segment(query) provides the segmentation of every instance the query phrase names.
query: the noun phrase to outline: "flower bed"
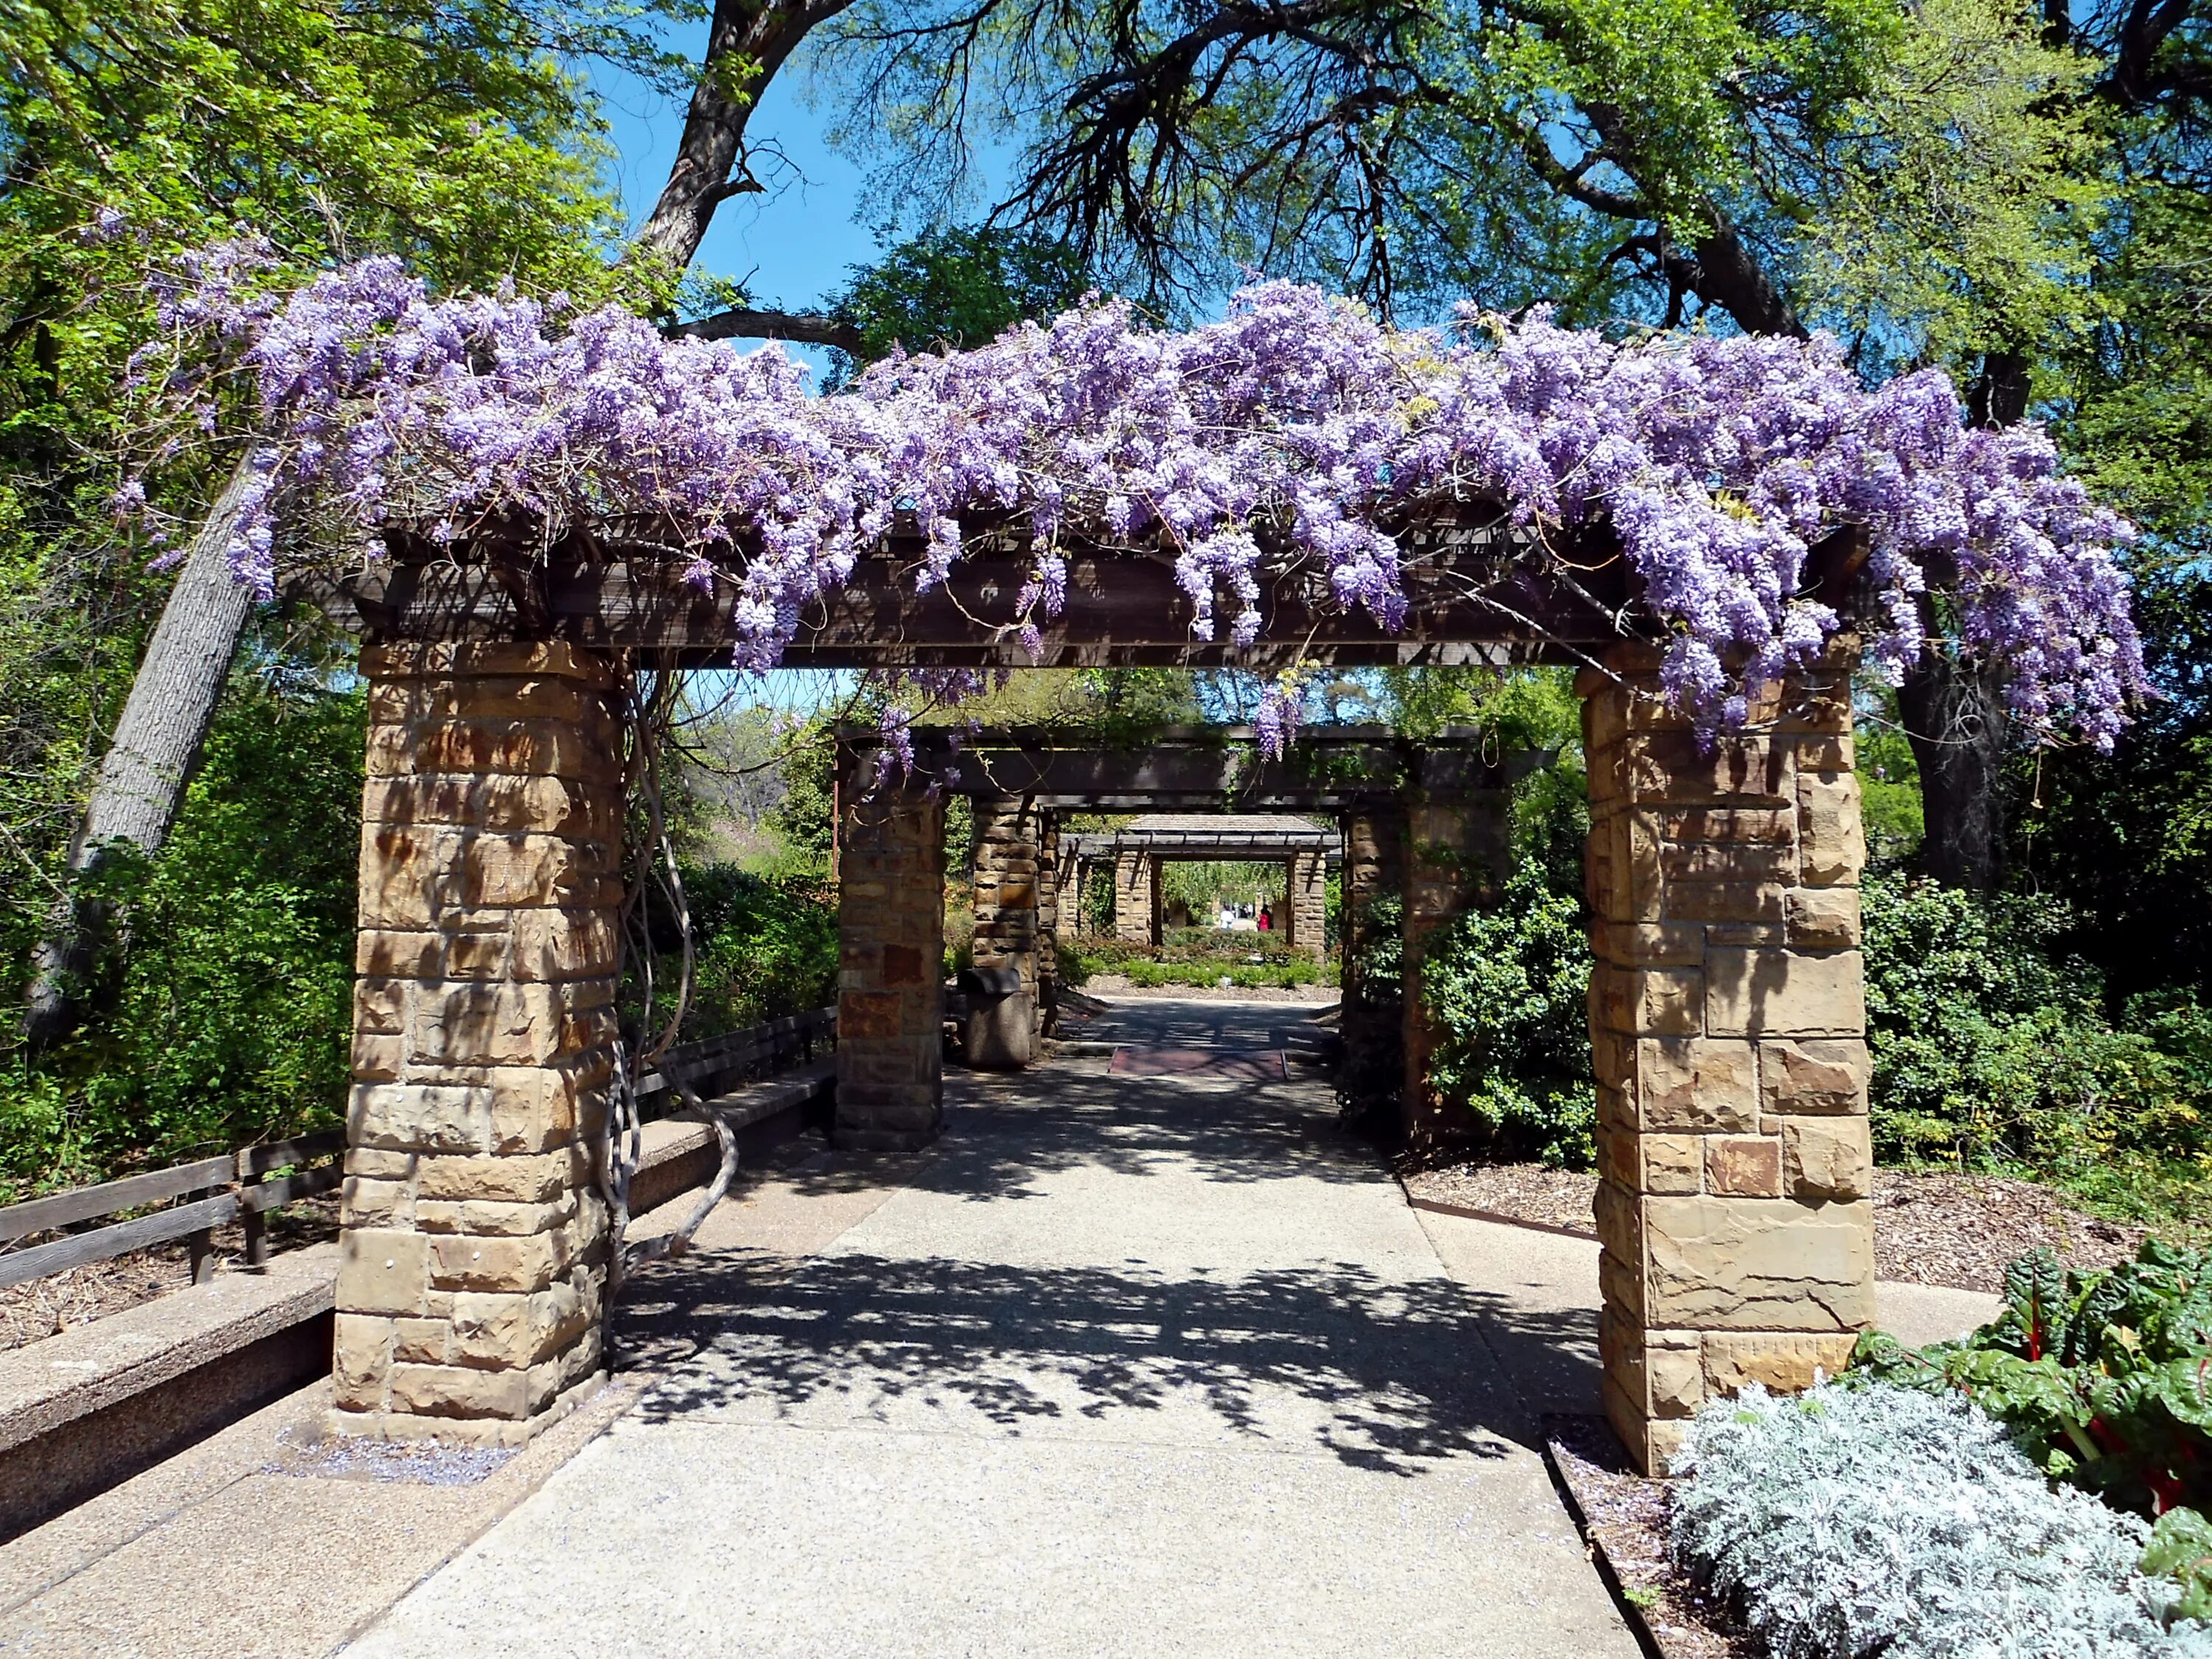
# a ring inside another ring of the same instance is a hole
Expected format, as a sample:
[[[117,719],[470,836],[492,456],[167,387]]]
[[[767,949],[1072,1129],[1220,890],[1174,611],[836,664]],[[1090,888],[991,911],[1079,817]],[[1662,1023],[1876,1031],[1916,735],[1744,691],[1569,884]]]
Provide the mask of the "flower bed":
[[[2076,1489],[2051,1483],[2007,1438],[2002,1426],[1961,1395],[1831,1383],[1796,1397],[1772,1397],[1756,1386],[1701,1412],[1677,1471],[1690,1477],[1674,1496],[1671,1524],[1674,1553],[1700,1582],[1736,1600],[1775,1659],[1954,1659],[1971,1654],[2025,1659],[2087,1659],[2093,1656],[2212,1656],[2212,1628],[2179,1615],[2181,1585],[2141,1570],[2149,1528]]]
[[[1224,980],[1234,988],[1282,988],[1338,983],[1337,966],[1270,941],[1263,935],[1209,930],[1180,930],[1176,938],[1159,947],[1121,941],[1085,939],[1061,946],[1060,964],[1065,982],[1080,986],[1097,975],[1114,975],[1140,989],[1168,986],[1218,987]]]

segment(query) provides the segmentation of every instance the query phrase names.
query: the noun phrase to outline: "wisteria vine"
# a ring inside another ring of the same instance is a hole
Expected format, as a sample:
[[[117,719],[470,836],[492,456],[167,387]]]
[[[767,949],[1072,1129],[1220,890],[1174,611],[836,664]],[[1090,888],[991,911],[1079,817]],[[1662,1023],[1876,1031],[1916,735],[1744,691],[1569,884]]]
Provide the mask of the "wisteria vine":
[[[225,388],[246,382],[258,441],[231,560],[238,578],[266,594],[287,571],[280,547],[324,544],[315,521],[409,526],[439,544],[464,544],[489,520],[531,521],[550,538],[578,525],[651,524],[699,582],[735,578],[732,646],[738,666],[774,665],[811,601],[838,586],[906,514],[927,538],[918,585],[941,583],[963,550],[963,521],[981,514],[1027,515],[1037,554],[1021,604],[1030,650],[1066,600],[1065,538],[1153,538],[1171,550],[1201,639],[1256,640],[1263,534],[1326,569],[1334,600],[1399,628],[1407,610],[1396,544],[1377,523],[1427,501],[1494,500],[1537,534],[1604,517],[1667,635],[1665,694],[1711,726],[1741,722],[1750,689],[1819,653],[1841,619],[1806,590],[1810,545],[1846,525],[1864,530],[1876,612],[1867,649],[1893,682],[1921,650],[1935,596],[1960,653],[1999,672],[2012,715],[2031,728],[2110,746],[2145,678],[2117,549],[2132,532],[2066,475],[2040,428],[1969,429],[1948,377],[1931,370],[1862,388],[1833,341],[1686,336],[1621,343],[1534,315],[1513,325],[1467,308],[1451,331],[1395,331],[1317,289],[1270,281],[1237,293],[1222,320],[1182,332],[1146,326],[1126,303],[1105,299],[966,351],[892,358],[826,397],[781,350],[665,338],[635,314],[502,294],[435,298],[394,258],[368,258],[285,290],[252,243],[210,248],[158,289],[159,333],[133,362],[152,403],[212,430]],[[1261,722],[1274,750],[1296,725],[1298,676],[1273,684]],[[134,482],[117,507],[143,514],[146,493]]]

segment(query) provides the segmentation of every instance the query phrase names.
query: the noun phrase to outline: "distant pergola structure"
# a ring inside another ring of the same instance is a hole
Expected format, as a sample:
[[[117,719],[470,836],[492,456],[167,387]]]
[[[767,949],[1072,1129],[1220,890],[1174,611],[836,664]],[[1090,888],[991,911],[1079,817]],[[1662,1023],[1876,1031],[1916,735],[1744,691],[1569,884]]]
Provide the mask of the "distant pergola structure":
[[[1329,605],[1324,572],[1281,558],[1267,568],[1261,641],[1249,652],[1190,638],[1191,611],[1163,549],[1071,546],[1067,607],[1027,651],[1014,608],[1032,563],[1015,537],[978,550],[929,595],[912,592],[919,541],[899,538],[811,615],[783,660],[793,666],[1578,662],[1589,780],[1590,1029],[1599,1103],[1601,1335],[1607,1413],[1646,1468],[1662,1464],[1701,1401],[1752,1381],[1793,1388],[1840,1365],[1873,1311],[1872,1218],[1857,883],[1863,852],[1846,664],[1841,658],[1761,695],[1747,728],[1705,744],[1656,697],[1656,631],[1601,530],[1539,549],[1479,503],[1396,526],[1413,610],[1401,635]],[[353,1071],[334,1381],[341,1421],[357,1432],[514,1441],[563,1412],[601,1370],[609,1229],[593,1162],[615,1054],[624,690],[633,674],[726,663],[733,586],[694,589],[664,552],[605,529],[539,548],[434,549],[395,532],[380,562],[307,589],[362,636],[370,707]],[[1417,967],[1425,930],[1486,893],[1475,871],[1504,871],[1503,770],[1451,746],[1392,754],[1388,789],[1346,757],[1360,739],[1305,743],[1282,763],[1152,746],[1134,756],[1072,752],[1016,737],[961,758],[962,783],[1009,854],[994,892],[993,935],[1014,950],[1054,883],[1037,815],[1081,809],[1322,811],[1345,825],[1347,918],[1395,885],[1407,915],[1408,1123],[1426,1122]],[[850,745],[840,758],[840,1024],[834,1136],[854,1150],[911,1150],[939,1130],[945,806],[927,770],[878,788],[873,756]],[[1815,557],[1816,591],[1847,603],[1860,554],[1841,539]]]
[[[1340,836],[1334,830],[1292,815],[1261,813],[1224,815],[1165,813],[1146,816],[1115,830],[1060,836],[1056,860],[1063,891],[1086,892],[1087,869],[1102,860],[1112,869],[1115,936],[1124,941],[1158,945],[1163,940],[1165,905],[1162,866],[1171,861],[1263,863],[1283,866],[1285,900],[1272,942],[1316,958],[1326,955],[1326,877],[1329,866],[1341,862]]]

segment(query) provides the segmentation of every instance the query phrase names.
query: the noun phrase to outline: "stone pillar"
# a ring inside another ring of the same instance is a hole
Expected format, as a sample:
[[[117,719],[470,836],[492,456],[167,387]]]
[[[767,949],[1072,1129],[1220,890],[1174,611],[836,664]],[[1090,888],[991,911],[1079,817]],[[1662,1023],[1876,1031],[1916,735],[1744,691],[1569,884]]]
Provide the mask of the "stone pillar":
[[[981,797],[975,801],[973,963],[976,968],[1010,967],[1020,974],[1022,990],[1033,1011],[1042,1006],[1042,977],[1039,945],[1042,909],[1040,811],[1018,797]]]
[[[1401,810],[1392,806],[1359,808],[1344,818],[1345,854],[1342,875],[1342,991],[1339,1024],[1344,1048],[1338,1088],[1343,1119],[1349,1127],[1398,1129],[1403,1078],[1400,1053],[1402,1021],[1402,983],[1395,973],[1384,982],[1370,983],[1364,975],[1365,957],[1377,938],[1373,907],[1384,898],[1397,899],[1402,895],[1404,827]]]
[[[1042,1036],[1056,1030],[1059,979],[1058,947],[1063,882],[1060,835],[1056,817],[1048,811],[1041,815],[1037,842],[1037,935],[1036,957],[1037,980],[1037,1030]]]
[[[840,988],[834,1140],[841,1146],[863,1152],[908,1152],[931,1142],[941,1127],[945,842],[944,801],[916,781],[876,784],[874,757],[854,752],[847,757],[841,790]]]
[[[1124,942],[1151,945],[1157,942],[1158,902],[1154,860],[1143,852],[1122,851],[1115,859],[1115,938]]]
[[[564,1410],[599,1374],[608,1225],[593,1163],[615,1037],[623,798],[620,675],[611,657],[562,644],[451,643],[365,647],[360,665],[370,685],[356,1002],[334,1358],[336,1422],[348,1433],[509,1443],[522,1440]]]
[[[1587,861],[1595,966],[1589,1015],[1599,1099],[1601,1339],[1607,1413],[1639,1463],[1656,1472],[1680,1445],[1686,1419],[1705,1401],[1753,1381],[1791,1389],[1840,1368],[1874,1311],[1867,1061],[1856,884],[1864,854],[1846,669],[1808,672],[1753,707],[1752,726],[1707,746],[1656,701],[1656,653],[1626,647],[1581,679],[1593,819]]]
[[[1447,790],[1409,787],[1405,811],[1402,1038],[1403,1052],[1402,1129],[1408,1148],[1427,1156],[1445,1153],[1472,1139],[1473,1125],[1465,1110],[1446,1103],[1431,1082],[1430,1068],[1437,1036],[1421,999],[1421,970],[1428,939],[1468,903],[1482,902],[1503,881],[1510,858],[1510,791],[1468,784]]]
[[[1285,943],[1318,960],[1326,957],[1326,888],[1327,859],[1325,851],[1316,849],[1296,853],[1287,862],[1285,898],[1284,907]]]

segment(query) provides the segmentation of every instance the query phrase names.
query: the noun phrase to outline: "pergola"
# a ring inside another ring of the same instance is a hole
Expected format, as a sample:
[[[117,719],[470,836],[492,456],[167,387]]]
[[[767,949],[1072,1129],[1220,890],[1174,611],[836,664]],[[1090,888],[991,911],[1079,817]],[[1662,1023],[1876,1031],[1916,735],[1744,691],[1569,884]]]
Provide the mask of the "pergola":
[[[1326,874],[1330,864],[1340,862],[1340,836],[1333,830],[1295,816],[1259,813],[1222,816],[1165,812],[1141,817],[1116,830],[1061,836],[1058,855],[1062,886],[1083,892],[1085,866],[1103,860],[1113,870],[1115,933],[1119,939],[1156,945],[1162,944],[1165,904],[1162,866],[1170,861],[1269,863],[1284,866],[1285,902],[1275,941],[1310,957],[1322,957],[1326,949]]]
[[[1601,536],[1547,549],[1540,568],[1493,510],[1474,507],[1399,528],[1414,610],[1402,636],[1327,605],[1321,573],[1286,562],[1270,568],[1261,642],[1248,653],[1189,638],[1190,611],[1160,550],[1075,549],[1066,613],[1042,628],[1042,664],[1579,662],[1590,794],[1591,1035],[1600,1103],[1601,1338],[1607,1411],[1638,1460],[1656,1468],[1704,1399],[1753,1380],[1790,1388],[1839,1366],[1873,1311],[1872,1213],[1856,882],[1863,854],[1844,661],[1763,692],[1747,729],[1705,742],[1656,697],[1653,632]],[[616,1053],[623,689],[631,674],[726,661],[731,587],[702,592],[635,548],[576,534],[541,552],[438,553],[395,535],[388,562],[316,586],[320,600],[362,634],[370,704],[355,1048],[335,1375],[340,1420],[357,1432],[518,1440],[561,1413],[601,1370],[609,1227],[593,1160]],[[1013,733],[959,760],[998,859],[990,938],[1037,960],[1036,908],[1052,887],[1042,815],[1073,809],[1213,805],[1331,813],[1345,825],[1347,917],[1395,886],[1407,915],[1407,1124],[1418,1135],[1443,1123],[1426,1088],[1418,964],[1425,933],[1504,873],[1506,771],[1463,747],[1410,750],[1358,734],[1256,766],[1231,749],[1084,753]],[[841,963],[835,1139],[855,1151],[912,1151],[940,1127],[944,802],[926,749],[917,774],[877,787],[874,757],[853,742],[840,757]],[[1028,665],[1013,605],[1030,565],[1018,544],[983,550],[930,595],[912,592],[913,543],[896,541],[805,623],[786,662],[805,666]],[[1840,540],[1816,561],[1823,592],[1846,598],[1856,556]]]

